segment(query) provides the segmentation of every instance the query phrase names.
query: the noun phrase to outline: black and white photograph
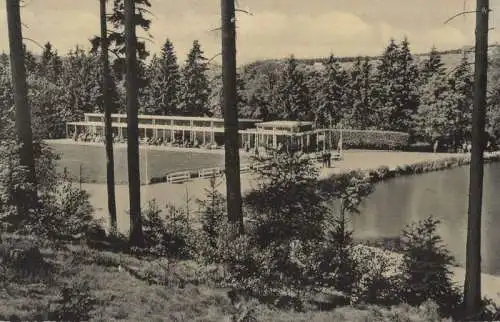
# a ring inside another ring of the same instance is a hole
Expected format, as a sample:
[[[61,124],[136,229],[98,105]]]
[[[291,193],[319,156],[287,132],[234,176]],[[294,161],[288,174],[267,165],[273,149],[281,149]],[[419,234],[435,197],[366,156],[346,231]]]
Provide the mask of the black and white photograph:
[[[331,322],[377,322],[500,321],[500,181],[500,0],[0,0],[0,321]]]

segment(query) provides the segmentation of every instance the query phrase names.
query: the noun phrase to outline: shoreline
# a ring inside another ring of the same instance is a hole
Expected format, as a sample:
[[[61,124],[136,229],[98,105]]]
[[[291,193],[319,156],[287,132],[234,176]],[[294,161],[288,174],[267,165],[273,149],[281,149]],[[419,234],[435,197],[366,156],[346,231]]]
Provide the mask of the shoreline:
[[[361,171],[368,175],[378,177],[376,182],[381,182],[399,176],[406,176],[423,173],[451,169],[468,164],[470,157],[464,154],[401,152],[359,151],[347,150],[344,154],[344,159],[340,161],[335,161],[333,168],[321,168],[319,177],[320,181],[329,180],[332,176],[351,171]],[[197,211],[196,199],[203,199],[209,186],[209,180],[196,178],[184,183],[169,183],[165,182],[141,186],[141,204],[146,205],[148,201],[154,199],[162,206],[170,204],[186,208],[186,199],[190,200],[189,205],[190,211]],[[90,201],[94,208],[96,218],[108,219],[107,210],[107,188],[105,183],[82,183],[82,187],[90,194]],[[127,231],[129,226],[127,212],[129,202],[127,185],[115,185],[115,191],[117,203],[118,227],[120,231]],[[257,187],[257,182],[250,172],[241,175],[241,181],[242,195]],[[500,160],[500,152],[485,154],[485,160],[493,161]],[[222,194],[226,194],[225,180],[222,176],[218,189]]]

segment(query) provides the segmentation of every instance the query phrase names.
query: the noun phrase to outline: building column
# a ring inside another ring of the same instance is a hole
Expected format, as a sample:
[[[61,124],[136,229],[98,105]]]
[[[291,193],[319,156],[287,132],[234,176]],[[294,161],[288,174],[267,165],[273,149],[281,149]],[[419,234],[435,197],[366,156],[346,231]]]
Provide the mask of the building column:
[[[275,132],[273,130],[273,148],[276,149],[277,147],[277,136]]]
[[[201,132],[203,133],[203,144],[205,147],[206,143],[206,131]]]

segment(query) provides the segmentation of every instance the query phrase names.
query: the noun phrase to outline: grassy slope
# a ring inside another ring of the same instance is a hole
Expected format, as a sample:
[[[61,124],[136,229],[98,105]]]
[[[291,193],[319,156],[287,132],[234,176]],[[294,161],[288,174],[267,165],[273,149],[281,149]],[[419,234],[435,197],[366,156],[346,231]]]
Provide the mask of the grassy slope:
[[[53,265],[52,277],[38,281],[12,282],[5,288],[0,288],[0,319],[5,320],[16,314],[21,320],[28,320],[43,312],[58,298],[61,285],[68,282],[87,281],[97,304],[90,311],[93,321],[231,321],[231,317],[245,315],[249,310],[254,309],[253,315],[259,321],[397,321],[399,317],[409,317],[404,321],[429,321],[429,317],[422,316],[413,308],[402,306],[388,310],[371,306],[365,307],[341,307],[329,312],[314,311],[303,313],[299,313],[287,310],[279,310],[251,302],[242,302],[241,306],[232,305],[226,290],[212,286],[208,283],[199,267],[191,262],[170,262],[166,260],[144,261],[128,256],[107,252],[100,252],[81,246],[72,246],[58,250],[47,248],[42,250],[45,259]],[[147,272],[158,284],[138,279],[136,275],[145,276]]]

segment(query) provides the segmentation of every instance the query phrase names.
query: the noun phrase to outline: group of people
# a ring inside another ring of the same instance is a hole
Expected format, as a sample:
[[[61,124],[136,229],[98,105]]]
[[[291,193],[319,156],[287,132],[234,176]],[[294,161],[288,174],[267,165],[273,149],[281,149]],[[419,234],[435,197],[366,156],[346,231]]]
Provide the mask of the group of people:
[[[323,168],[331,168],[331,164],[332,154],[330,151],[325,151],[321,153],[320,157],[322,161],[322,164]]]
[[[144,144],[156,146],[171,146],[175,147],[196,148],[217,149],[221,147],[215,144],[208,144],[204,145],[199,143],[196,139],[192,141],[188,139],[183,140],[179,138],[172,141],[170,138],[156,137],[158,138],[150,138],[146,137],[144,138],[140,138],[139,143]],[[81,133],[74,132],[72,136],[73,140],[77,142],[81,142],[104,143],[106,138],[102,134],[89,132],[79,132]],[[126,143],[126,138],[121,136],[113,135],[113,143]]]

